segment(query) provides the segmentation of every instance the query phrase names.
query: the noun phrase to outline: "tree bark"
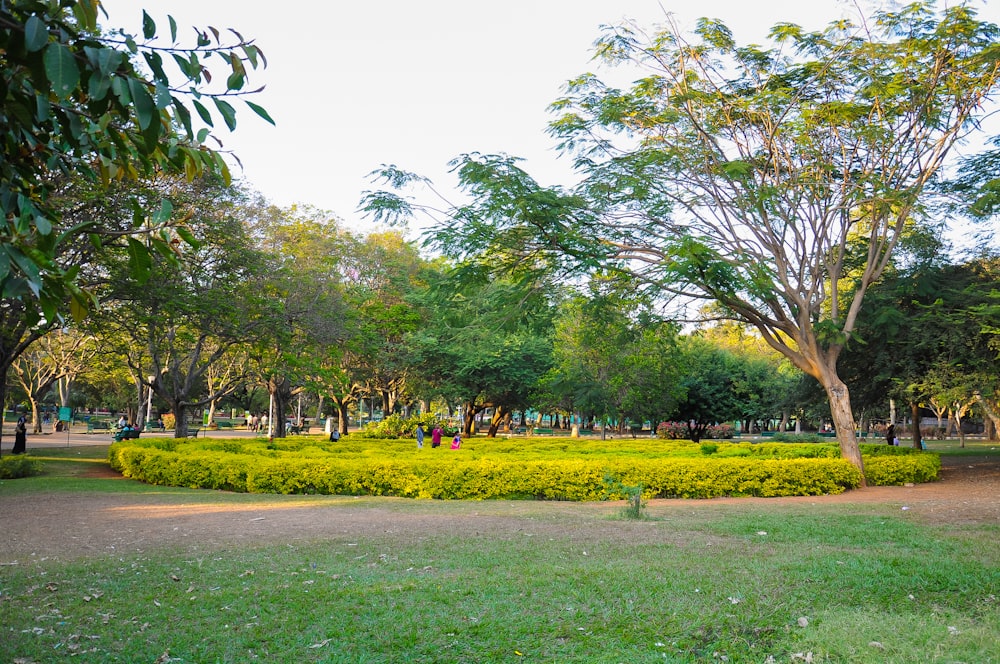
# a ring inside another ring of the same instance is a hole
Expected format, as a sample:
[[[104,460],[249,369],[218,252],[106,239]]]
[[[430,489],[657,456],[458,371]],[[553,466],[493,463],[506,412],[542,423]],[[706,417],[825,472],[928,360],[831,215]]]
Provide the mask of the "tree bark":
[[[186,438],[188,434],[188,426],[187,405],[182,402],[175,402],[171,404],[175,419],[174,438]]]
[[[286,423],[288,410],[288,406],[292,398],[291,389],[291,385],[286,376],[271,376],[268,381],[267,387],[270,395],[272,395],[274,400],[274,411],[271,415],[273,419],[269,423],[274,438],[282,438],[286,437]]]
[[[864,467],[855,432],[855,424],[851,407],[849,389],[837,376],[826,376],[823,385],[829,400],[832,418],[842,456],[858,468],[861,474],[860,487],[867,487],[867,483],[864,473]]]
[[[977,393],[975,396],[986,414],[991,426],[987,431],[987,439],[992,441],[997,440],[998,431],[1000,431],[1000,409],[998,409],[998,402],[993,399],[985,399],[982,395]]]
[[[914,401],[911,405],[911,420],[912,418],[911,433],[913,441],[913,446],[916,449],[921,449],[922,434],[920,428],[920,406]]]
[[[501,423],[507,419],[509,412],[505,406],[501,405],[495,408],[493,416],[491,420],[487,435],[490,438],[495,438],[497,432]]]

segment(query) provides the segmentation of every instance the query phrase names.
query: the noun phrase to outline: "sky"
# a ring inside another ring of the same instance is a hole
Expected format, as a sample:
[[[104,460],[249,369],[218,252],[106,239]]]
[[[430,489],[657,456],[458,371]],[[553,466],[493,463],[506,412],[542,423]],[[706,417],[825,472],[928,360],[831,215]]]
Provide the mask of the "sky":
[[[175,17],[181,37],[194,34],[190,27],[234,28],[264,51],[268,69],[251,75],[249,87],[266,87],[251,99],[267,109],[277,126],[261,120],[239,103],[236,132],[216,132],[226,150],[233,150],[243,166],[234,165],[234,173],[279,206],[303,204],[330,211],[350,228],[364,233],[377,228],[357,210],[364,191],[375,187],[367,175],[387,163],[428,177],[447,195],[455,186],[447,164],[462,153],[506,153],[524,158],[524,168],[545,186],[573,181],[568,159],[557,154],[554,140],[547,135],[548,106],[561,95],[566,81],[586,71],[600,71],[590,57],[601,26],[633,19],[643,26],[653,26],[672,14],[683,28],[693,27],[698,16],[720,18],[731,28],[738,43],[763,42],[769,27],[778,22],[792,22],[818,30],[830,21],[852,13],[854,3],[837,0],[700,0],[696,3],[673,0],[502,0],[286,0],[281,3],[241,0],[101,0],[110,16],[103,23],[137,32],[143,7],[165,32],[167,13]],[[985,18],[1000,22],[1000,3],[971,0]]]

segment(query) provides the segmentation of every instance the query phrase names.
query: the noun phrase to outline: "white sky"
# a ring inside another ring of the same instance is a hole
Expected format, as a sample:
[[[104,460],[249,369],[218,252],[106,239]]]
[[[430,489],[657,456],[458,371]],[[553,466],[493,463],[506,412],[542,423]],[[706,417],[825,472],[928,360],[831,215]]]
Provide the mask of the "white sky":
[[[564,81],[593,68],[590,49],[602,26],[630,17],[646,27],[662,21],[667,11],[689,28],[700,15],[724,19],[739,43],[761,42],[772,24],[788,20],[815,30],[851,11],[853,4],[838,0],[701,0],[696,3],[673,0],[528,0],[287,0],[280,3],[246,0],[102,0],[110,16],[104,23],[137,30],[144,7],[166,35],[166,14],[175,16],[181,36],[193,34],[189,26],[234,28],[262,48],[270,66],[262,73],[251,74],[250,87],[267,86],[253,101],[265,107],[278,125],[273,128],[238,102],[237,131],[230,135],[219,120],[216,135],[240,157],[244,171],[233,171],[280,206],[302,203],[331,211],[357,231],[374,229],[356,210],[364,190],[374,187],[365,177],[382,164],[392,164],[431,178],[445,192],[454,184],[446,164],[459,154],[504,152],[525,158],[525,169],[545,185],[570,180],[567,159],[558,159],[546,130],[549,104],[561,95]],[[1000,22],[1000,2],[972,1],[984,18]]]

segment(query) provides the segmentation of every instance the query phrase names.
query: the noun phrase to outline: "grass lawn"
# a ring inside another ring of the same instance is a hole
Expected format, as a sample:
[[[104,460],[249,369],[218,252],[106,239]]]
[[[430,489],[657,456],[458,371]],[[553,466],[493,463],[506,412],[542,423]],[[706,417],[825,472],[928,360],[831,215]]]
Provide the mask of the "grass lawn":
[[[165,500],[236,503],[310,500],[320,518],[336,521],[346,509],[367,511],[375,522],[388,510],[413,518],[413,526],[355,532],[350,528],[321,538],[216,546],[186,540],[126,553],[11,560],[0,543],[0,662],[583,662],[1000,662],[1000,524],[945,526],[924,523],[893,506],[776,500],[653,504],[643,520],[624,520],[616,505],[439,501],[366,498],[255,496],[149,487],[130,481],[90,477],[106,448],[36,451],[47,460],[43,477],[0,482],[0,507],[9,496],[44,498],[54,492],[163,494]],[[499,513],[509,526],[495,531],[479,525]]]

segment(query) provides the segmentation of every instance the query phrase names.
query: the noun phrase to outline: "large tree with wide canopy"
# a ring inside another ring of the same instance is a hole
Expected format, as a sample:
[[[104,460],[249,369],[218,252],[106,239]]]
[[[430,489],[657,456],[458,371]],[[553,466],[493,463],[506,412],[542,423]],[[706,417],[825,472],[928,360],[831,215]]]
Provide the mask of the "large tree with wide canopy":
[[[567,95],[556,103],[552,130],[562,149],[574,155],[582,182],[573,190],[541,187],[508,157],[467,155],[456,162],[458,177],[472,198],[443,217],[436,234],[451,247],[482,255],[497,251],[516,267],[565,265],[569,256],[579,267],[615,267],[657,293],[717,302],[728,316],[754,325],[769,344],[824,386],[843,455],[862,470],[848,389],[837,373],[837,358],[854,331],[864,294],[885,268],[907,222],[922,214],[931,182],[942,169],[953,146],[975,129],[998,84],[998,29],[961,4],[938,10],[933,3],[922,2],[856,22],[842,19],[815,33],[787,23],[773,27],[770,47],[738,45],[721,21],[702,19],[693,37],[685,35],[672,23],[648,33],[631,24],[608,29],[597,45],[597,59],[639,71],[641,78],[622,90],[589,73],[570,82]],[[391,213],[414,211],[413,201],[380,193],[369,196],[370,209]],[[408,181],[389,171],[396,183]]]

